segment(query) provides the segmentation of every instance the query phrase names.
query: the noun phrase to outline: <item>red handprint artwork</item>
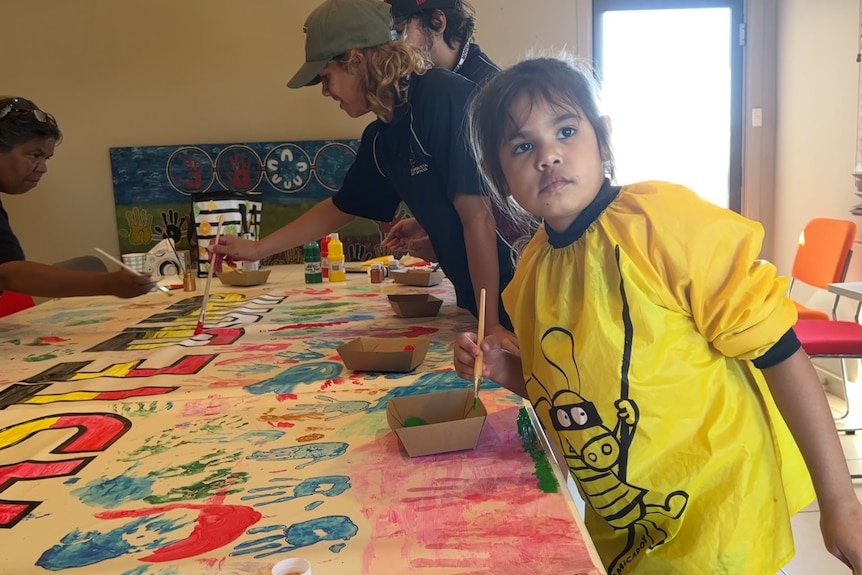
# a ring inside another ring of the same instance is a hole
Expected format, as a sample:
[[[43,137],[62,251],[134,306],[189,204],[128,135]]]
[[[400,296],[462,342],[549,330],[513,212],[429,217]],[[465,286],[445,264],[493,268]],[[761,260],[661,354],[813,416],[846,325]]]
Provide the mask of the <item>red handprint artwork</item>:
[[[183,184],[188,188],[192,190],[199,190],[202,186],[202,166],[197,157],[190,155],[183,159],[183,166],[189,176],[183,179]]]
[[[225,173],[232,186],[236,189],[247,189],[251,187],[251,158],[240,153],[235,153],[229,157],[230,170]]]

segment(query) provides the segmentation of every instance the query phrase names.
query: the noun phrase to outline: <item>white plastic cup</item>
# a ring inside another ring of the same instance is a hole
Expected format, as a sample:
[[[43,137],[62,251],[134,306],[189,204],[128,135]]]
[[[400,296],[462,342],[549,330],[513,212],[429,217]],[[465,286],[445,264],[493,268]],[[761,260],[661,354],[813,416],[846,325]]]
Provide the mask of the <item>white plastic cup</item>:
[[[128,253],[120,255],[124,264],[125,264],[137,272],[143,273],[146,265],[147,253]]]
[[[278,562],[272,568],[272,575],[312,575],[311,566],[307,560],[293,557],[295,558],[288,558]]]

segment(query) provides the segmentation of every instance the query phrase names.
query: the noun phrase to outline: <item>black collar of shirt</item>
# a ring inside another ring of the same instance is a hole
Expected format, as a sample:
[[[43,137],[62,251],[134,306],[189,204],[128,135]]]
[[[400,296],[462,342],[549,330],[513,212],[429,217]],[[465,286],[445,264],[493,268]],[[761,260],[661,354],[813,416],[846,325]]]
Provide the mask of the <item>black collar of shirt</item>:
[[[401,85],[407,84],[408,88],[406,100],[396,105],[393,111],[391,121],[388,123],[380,121],[384,126],[389,125],[393,125],[406,115],[407,115],[410,105],[410,98],[414,90],[416,79],[419,77],[415,74],[412,74],[400,80]]]
[[[546,225],[545,229],[549,239],[549,243],[555,248],[564,248],[578,240],[592,224],[619,194],[621,188],[610,184],[610,180],[606,178],[603,183],[598,193],[591,203],[584,209],[564,232],[558,233]]]

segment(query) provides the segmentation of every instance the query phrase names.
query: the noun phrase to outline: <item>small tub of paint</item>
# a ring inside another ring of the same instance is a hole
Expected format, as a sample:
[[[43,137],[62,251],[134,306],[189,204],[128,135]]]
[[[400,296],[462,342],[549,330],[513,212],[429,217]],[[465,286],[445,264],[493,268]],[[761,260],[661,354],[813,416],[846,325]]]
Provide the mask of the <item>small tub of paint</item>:
[[[272,568],[271,575],[312,575],[311,566],[307,560],[295,557],[293,558],[288,558],[278,562]]]

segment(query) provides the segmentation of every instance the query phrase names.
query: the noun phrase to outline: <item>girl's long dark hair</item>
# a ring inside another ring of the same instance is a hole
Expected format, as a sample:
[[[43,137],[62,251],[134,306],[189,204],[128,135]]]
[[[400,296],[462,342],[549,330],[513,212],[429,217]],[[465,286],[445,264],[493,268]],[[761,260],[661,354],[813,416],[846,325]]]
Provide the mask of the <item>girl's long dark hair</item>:
[[[519,97],[526,95],[532,104],[545,102],[552,106],[577,109],[592,126],[597,136],[597,143],[606,158],[605,173],[614,180],[613,154],[609,138],[609,128],[599,112],[597,83],[588,68],[564,54],[552,57],[542,57],[525,60],[494,76],[481,90],[471,105],[468,121],[470,146],[482,173],[486,191],[501,209],[517,222],[532,217],[511,199],[501,165],[499,150],[508,135],[519,130],[518,121],[511,113],[512,106]]]

